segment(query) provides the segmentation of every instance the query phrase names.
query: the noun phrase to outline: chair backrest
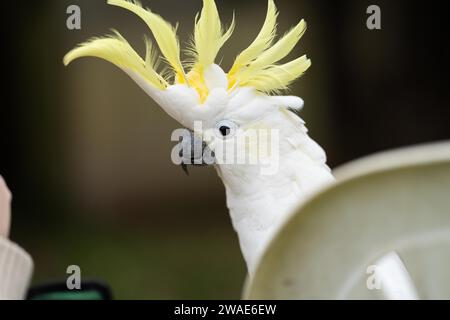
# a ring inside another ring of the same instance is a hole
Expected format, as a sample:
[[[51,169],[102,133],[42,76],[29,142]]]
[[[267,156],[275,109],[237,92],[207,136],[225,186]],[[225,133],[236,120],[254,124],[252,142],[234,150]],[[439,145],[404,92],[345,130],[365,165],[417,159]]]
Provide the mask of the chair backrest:
[[[279,231],[265,253],[252,279],[247,279],[243,295],[247,299],[450,299],[450,141],[386,152],[355,161],[334,171],[338,182],[321,190],[302,205]]]

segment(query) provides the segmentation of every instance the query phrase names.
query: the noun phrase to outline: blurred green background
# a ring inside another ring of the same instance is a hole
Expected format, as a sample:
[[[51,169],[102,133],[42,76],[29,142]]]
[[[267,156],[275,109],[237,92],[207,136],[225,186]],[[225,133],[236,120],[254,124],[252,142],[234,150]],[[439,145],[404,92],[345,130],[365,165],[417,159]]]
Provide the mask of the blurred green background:
[[[213,168],[193,168],[189,177],[170,161],[171,148],[170,133],[179,126],[123,73],[108,63],[97,59],[82,59],[64,69],[61,59],[67,51],[88,38],[108,34],[111,27],[119,30],[140,53],[144,53],[142,36],[149,33],[143,22],[131,13],[108,5],[102,0],[64,0],[60,1],[15,1],[3,5],[5,71],[0,118],[0,174],[4,176],[14,194],[12,239],[29,251],[35,259],[34,285],[53,280],[65,280],[67,266],[74,264],[81,266],[83,278],[100,278],[110,284],[117,299],[239,299],[246,270],[225,204],[224,189]],[[321,144],[328,154],[331,167],[379,150],[450,137],[450,112],[447,74],[449,67],[445,15],[448,10],[447,2],[376,1],[382,11],[382,30],[371,31],[366,28],[366,9],[372,2],[361,0],[336,1],[278,0],[280,34],[303,18],[308,22],[308,31],[290,58],[307,53],[314,65],[291,89],[291,94],[299,95],[306,101],[301,116],[306,120],[311,136]],[[250,43],[259,31],[266,13],[266,1],[217,0],[223,23],[228,24],[236,13],[236,31],[219,55],[222,67],[229,68],[235,56]],[[186,43],[192,31],[195,13],[201,9],[201,0],[144,0],[144,4],[173,23],[178,21],[181,42]],[[66,8],[72,4],[80,5],[82,29],[73,31],[66,29]]]

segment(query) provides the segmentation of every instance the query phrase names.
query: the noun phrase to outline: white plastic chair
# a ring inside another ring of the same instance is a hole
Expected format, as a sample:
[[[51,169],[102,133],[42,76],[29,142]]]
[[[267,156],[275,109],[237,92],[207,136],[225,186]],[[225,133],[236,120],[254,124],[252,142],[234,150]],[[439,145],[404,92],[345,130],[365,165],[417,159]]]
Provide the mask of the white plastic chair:
[[[386,152],[355,161],[335,170],[337,182],[314,195],[296,211],[279,232],[265,253],[252,279],[247,279],[243,295],[244,299],[450,299],[450,141]]]

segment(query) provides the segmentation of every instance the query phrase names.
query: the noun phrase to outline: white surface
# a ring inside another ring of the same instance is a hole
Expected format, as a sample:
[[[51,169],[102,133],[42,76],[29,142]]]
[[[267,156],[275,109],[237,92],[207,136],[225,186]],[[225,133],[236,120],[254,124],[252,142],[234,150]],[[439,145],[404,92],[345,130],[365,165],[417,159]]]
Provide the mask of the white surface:
[[[376,274],[380,279],[380,289],[388,300],[415,300],[419,299],[419,296],[412,280],[405,265],[399,256],[394,250],[378,260],[375,264],[377,267]]]
[[[248,280],[244,292],[244,298],[261,299],[411,299],[418,297],[422,299],[446,299],[450,297],[450,142],[397,150],[372,156],[349,164],[335,171],[338,180],[336,184],[325,188],[310,198],[283,227],[270,245],[257,269],[253,278]],[[368,287],[367,282],[373,274],[369,272],[371,266],[379,267],[379,263],[391,265],[391,270],[398,273],[394,278],[384,277],[386,290]],[[382,258],[394,251],[400,258],[400,262]]]

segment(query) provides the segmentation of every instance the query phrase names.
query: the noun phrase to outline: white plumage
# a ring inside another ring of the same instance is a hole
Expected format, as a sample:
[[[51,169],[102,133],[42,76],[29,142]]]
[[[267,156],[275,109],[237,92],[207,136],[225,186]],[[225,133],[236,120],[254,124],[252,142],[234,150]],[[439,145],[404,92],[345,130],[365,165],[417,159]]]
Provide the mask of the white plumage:
[[[268,0],[268,11],[262,29],[250,46],[237,56],[229,72],[225,73],[214,61],[218,52],[234,31],[234,20],[228,29],[223,29],[214,0],[203,0],[203,8],[200,15],[196,17],[193,42],[189,51],[194,61],[188,64],[181,63],[179,42],[176,33],[176,28],[137,2],[121,0],[109,0],[108,3],[131,11],[143,19],[152,32],[161,52],[172,71],[172,80],[159,74],[156,70],[159,58],[155,56],[151,42],[147,40],[147,57],[143,60],[120,34],[103,38],[95,38],[70,51],[64,58],[65,65],[78,58],[88,56],[98,57],[111,62],[123,70],[172,117],[185,127],[208,139],[208,145],[216,154],[217,159],[222,146],[236,140],[238,148],[252,154],[261,151],[261,146],[241,138],[252,132],[269,132],[270,139],[278,137],[262,161],[255,163],[217,163],[216,168],[226,188],[227,202],[233,225],[238,234],[241,248],[251,274],[274,233],[305,197],[320,186],[334,180],[327,165],[325,153],[308,135],[304,122],[288,109],[300,110],[303,105],[303,99],[292,96],[270,95],[286,89],[289,84],[303,74],[312,64],[305,55],[290,62],[279,64],[292,50],[306,30],[306,22],[302,20],[275,43],[277,11],[273,0]],[[220,136],[217,126],[224,123],[230,123],[236,128],[229,128],[234,138]],[[196,127],[195,122],[201,122],[201,128]]]
[[[247,130],[261,128],[279,131],[279,160],[277,173],[262,175],[262,164],[217,164],[216,168],[226,188],[228,206],[234,229],[238,233],[241,249],[250,273],[254,270],[258,260],[274,233],[305,197],[321,186],[332,181],[333,177],[326,163],[326,155],[322,148],[309,136],[303,120],[287,108],[301,108],[302,99],[291,96],[266,96],[251,88],[238,88],[232,94],[228,94],[223,82],[226,76],[220,66],[212,65],[207,73],[206,81],[209,85],[210,94],[203,105],[191,104],[198,99],[195,91],[185,85],[177,85],[166,91],[155,90],[136,74],[132,75],[148,94],[160,104],[162,108],[186,127],[194,131],[194,121],[202,121],[203,132],[196,132],[200,135],[211,135],[213,139],[208,145],[214,151],[216,143],[222,138],[209,131],[213,130],[216,123],[224,119],[229,119],[236,123],[240,129],[237,134],[245,135]]]

